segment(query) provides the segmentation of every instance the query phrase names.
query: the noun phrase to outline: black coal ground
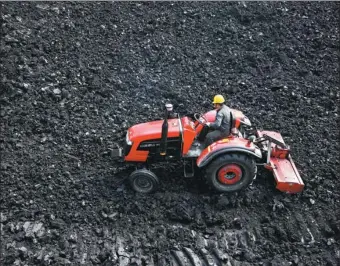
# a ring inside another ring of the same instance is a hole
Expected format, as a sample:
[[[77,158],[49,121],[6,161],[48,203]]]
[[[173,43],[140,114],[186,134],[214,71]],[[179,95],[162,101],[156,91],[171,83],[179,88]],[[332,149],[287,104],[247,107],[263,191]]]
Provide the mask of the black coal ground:
[[[1,3],[1,245],[1,265],[8,265],[227,265],[339,265],[340,252],[338,131],[337,127],[339,92],[339,3],[305,3],[247,3],[159,3],[62,3],[33,2],[29,3]],[[292,154],[306,186],[302,195],[286,195],[276,191],[272,176],[262,170],[250,188],[240,193],[231,195],[219,195],[207,190],[198,178],[184,179],[179,165],[161,165],[155,170],[162,180],[161,190],[151,195],[138,195],[120,181],[129,174],[129,169],[114,162],[107,153],[115,141],[124,137],[124,131],[133,124],[160,118],[163,103],[169,99],[180,113],[202,112],[211,108],[210,101],[215,92],[228,95],[228,106],[242,110],[257,127],[280,131],[292,149]]]

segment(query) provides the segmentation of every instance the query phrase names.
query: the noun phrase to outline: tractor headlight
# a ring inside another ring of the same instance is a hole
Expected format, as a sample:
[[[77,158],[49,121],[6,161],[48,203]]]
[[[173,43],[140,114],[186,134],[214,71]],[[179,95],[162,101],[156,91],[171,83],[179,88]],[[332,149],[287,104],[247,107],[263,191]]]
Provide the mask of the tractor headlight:
[[[132,145],[132,142],[129,138],[129,132],[127,132],[126,137],[126,144],[128,145]]]
[[[251,125],[251,123],[248,117],[245,116],[241,121],[241,123],[245,125],[250,127]]]

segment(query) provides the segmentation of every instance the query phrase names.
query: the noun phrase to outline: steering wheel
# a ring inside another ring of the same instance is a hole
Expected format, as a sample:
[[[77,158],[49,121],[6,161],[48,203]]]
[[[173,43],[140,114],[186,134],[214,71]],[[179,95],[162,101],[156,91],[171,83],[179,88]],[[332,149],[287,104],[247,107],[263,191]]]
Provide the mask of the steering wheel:
[[[199,124],[204,125],[208,122],[206,118],[205,118],[203,114],[195,113],[194,116],[195,119]]]

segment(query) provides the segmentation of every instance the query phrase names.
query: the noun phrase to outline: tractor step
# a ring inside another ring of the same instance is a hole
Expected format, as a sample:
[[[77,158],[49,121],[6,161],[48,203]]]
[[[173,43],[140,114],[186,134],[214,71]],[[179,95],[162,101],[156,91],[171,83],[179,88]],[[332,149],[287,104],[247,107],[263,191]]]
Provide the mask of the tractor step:
[[[276,188],[282,192],[293,193],[297,193],[302,191],[304,187],[304,184],[290,155],[288,155],[287,159],[284,159],[273,157],[270,158],[270,162],[267,168],[273,171],[273,174],[276,181]]]
[[[185,160],[184,163],[184,167],[183,165],[184,171],[184,177],[189,178],[193,177],[194,175],[194,160],[190,160],[188,164],[185,163]]]

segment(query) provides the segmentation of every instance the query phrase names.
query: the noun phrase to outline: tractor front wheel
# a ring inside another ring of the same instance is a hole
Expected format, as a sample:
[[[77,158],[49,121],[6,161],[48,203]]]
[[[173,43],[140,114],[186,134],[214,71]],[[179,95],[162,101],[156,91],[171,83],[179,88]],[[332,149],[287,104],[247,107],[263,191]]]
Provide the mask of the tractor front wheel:
[[[139,169],[135,171],[129,176],[129,182],[131,186],[136,192],[140,193],[144,193],[144,194],[153,192],[157,189],[159,184],[159,180],[157,176],[152,172],[146,169]]]
[[[243,189],[249,185],[252,181],[256,174],[257,169],[256,164],[253,158],[247,155],[243,154],[225,154],[220,156],[211,163],[206,169],[206,178],[208,182],[213,188],[219,192],[235,192]]]

